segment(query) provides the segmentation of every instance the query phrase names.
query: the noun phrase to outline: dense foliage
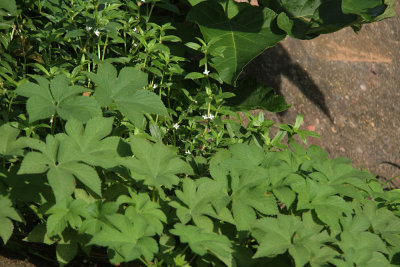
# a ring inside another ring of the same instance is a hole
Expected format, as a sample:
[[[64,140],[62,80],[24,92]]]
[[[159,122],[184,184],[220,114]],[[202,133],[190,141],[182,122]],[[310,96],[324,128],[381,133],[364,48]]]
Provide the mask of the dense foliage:
[[[255,6],[230,0],[140,0],[9,0],[0,2],[0,237],[6,246],[40,243],[55,246],[57,263],[64,265],[74,259],[79,251],[94,261],[93,251],[106,254],[111,263],[132,262],[149,266],[388,266],[400,264],[400,190],[385,190],[373,174],[355,169],[345,158],[332,159],[317,145],[306,148],[295,140],[306,142],[306,136],[319,137],[316,133],[300,129],[303,117],[299,115],[294,125],[278,124],[266,119],[263,112],[249,112],[257,107],[274,113],[285,110],[290,106],[270,88],[259,84],[252,78],[240,77],[243,68],[255,57],[287,36],[308,39],[349,26],[358,31],[363,24],[394,16],[394,0],[262,0]]]

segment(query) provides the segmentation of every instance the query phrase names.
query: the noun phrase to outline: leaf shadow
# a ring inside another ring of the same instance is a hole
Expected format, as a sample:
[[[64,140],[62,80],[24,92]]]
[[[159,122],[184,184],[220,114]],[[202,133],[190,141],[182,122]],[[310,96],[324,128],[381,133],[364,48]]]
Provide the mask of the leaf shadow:
[[[327,105],[325,97],[323,93],[313,80],[306,70],[298,63],[292,60],[289,54],[281,44],[277,44],[277,45],[267,50],[246,67],[246,75],[256,76],[259,81],[273,88],[277,93],[281,95],[282,87],[282,77],[284,76],[300,90],[302,94],[321,110],[329,119],[333,123],[333,118]],[[286,111],[284,111],[277,114],[281,116],[285,115]]]

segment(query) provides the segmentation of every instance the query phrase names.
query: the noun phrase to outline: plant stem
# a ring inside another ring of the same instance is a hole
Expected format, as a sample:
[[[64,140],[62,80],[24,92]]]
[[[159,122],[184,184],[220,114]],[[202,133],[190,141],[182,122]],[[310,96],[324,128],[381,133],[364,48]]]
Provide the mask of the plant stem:
[[[100,60],[104,61],[105,56],[106,48],[108,44],[108,38],[109,38],[107,33],[105,43],[103,49],[102,59]]]

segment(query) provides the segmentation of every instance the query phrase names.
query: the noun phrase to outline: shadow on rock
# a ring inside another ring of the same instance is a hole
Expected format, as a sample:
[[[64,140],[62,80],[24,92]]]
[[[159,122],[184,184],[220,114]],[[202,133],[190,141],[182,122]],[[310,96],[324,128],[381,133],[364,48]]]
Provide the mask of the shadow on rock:
[[[282,76],[284,76],[296,86],[302,93],[306,97],[314,104],[328,117],[331,122],[333,122],[331,115],[326,103],[324,95],[307,72],[303,69],[301,65],[293,61],[288,53],[282,45],[280,44],[267,50],[255,60],[248,69],[246,73],[251,73],[256,74],[257,78],[263,83],[274,88],[277,93],[281,94],[281,90]],[[277,115],[283,116],[286,112],[282,112]]]

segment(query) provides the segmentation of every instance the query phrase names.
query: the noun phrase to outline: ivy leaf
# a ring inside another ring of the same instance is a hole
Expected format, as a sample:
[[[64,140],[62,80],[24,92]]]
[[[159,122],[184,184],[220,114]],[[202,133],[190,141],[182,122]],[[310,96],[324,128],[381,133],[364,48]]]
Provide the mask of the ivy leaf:
[[[170,232],[175,235],[180,237],[180,241],[183,243],[188,243],[192,251],[198,255],[203,256],[209,252],[213,254],[228,266],[233,266],[232,249],[232,245],[230,241],[226,236],[212,232],[208,232],[202,229],[192,225],[185,225],[178,223],[174,225],[174,228]]]
[[[269,47],[273,46],[284,38],[284,34],[277,33],[272,30],[272,24],[277,14],[268,8],[263,8],[248,6],[240,10],[238,14],[232,18],[227,17],[226,13],[221,5],[215,1],[206,1],[198,4],[192,8],[187,17],[188,20],[196,22],[198,24],[206,42],[213,40],[218,40],[212,44],[211,49],[215,51],[219,50],[223,47],[225,48],[221,56],[213,58],[213,64],[223,81],[229,84],[235,84],[239,75],[247,64]]]
[[[97,86],[94,96],[102,107],[109,106],[113,103],[115,103],[118,109],[133,122],[139,126],[141,125],[144,117],[143,114],[146,113],[156,114],[167,117],[169,116],[166,108],[158,96],[152,92],[143,89],[147,84],[147,74],[137,69],[130,67],[126,67],[122,69],[117,78],[117,71],[113,65],[109,63],[102,63],[99,67],[97,74],[89,73],[86,75],[95,82]]]
[[[149,231],[161,235],[164,228],[162,222],[167,223],[167,218],[161,209],[159,204],[151,201],[149,195],[144,193],[135,193],[130,190],[130,197],[125,195],[121,195],[116,201],[119,205],[124,204],[128,204],[130,205],[126,208],[125,215],[133,221],[135,217],[139,216],[143,217],[148,225]]]
[[[12,203],[11,200],[4,196],[0,195],[0,236],[2,239],[4,244],[6,244],[13,232],[14,228],[14,226],[11,220],[17,221],[19,222],[23,222],[23,218],[18,214],[17,210],[12,207]]]
[[[24,139],[21,138],[17,140],[17,138],[20,132],[18,129],[14,128],[9,124],[5,124],[1,126],[0,127],[0,155],[7,156],[20,156],[23,154],[23,150],[22,150],[25,145]]]
[[[121,164],[127,167],[131,172],[132,179],[137,180],[143,180],[146,185],[159,187],[162,186],[169,188],[179,183],[179,179],[176,175],[180,173],[192,174],[192,169],[189,164],[182,160],[169,148],[160,142],[153,144],[139,137],[131,137],[129,141],[130,146],[135,157],[133,158],[128,158],[121,160]]]
[[[122,261],[128,262],[137,259],[143,255],[148,260],[152,260],[155,253],[158,253],[158,246],[156,241],[150,237],[151,235],[148,230],[148,226],[145,219],[140,216],[133,218],[135,220],[131,221],[127,216],[120,214],[113,214],[111,215],[106,215],[107,220],[109,221],[110,225],[105,225],[103,229],[92,238],[89,244],[93,244],[107,247],[109,249],[112,263],[118,263]]]
[[[32,82],[25,83],[16,89],[16,93],[20,95],[28,98],[26,106],[29,117],[29,121],[32,122],[42,119],[50,118],[56,114],[58,114],[62,119],[66,120],[74,118],[82,122],[86,122],[91,118],[101,116],[102,112],[100,107],[96,100],[90,97],[80,95],[88,90],[80,86],[69,86],[68,78],[63,74],[57,76],[49,82],[48,80],[40,76],[33,76],[39,84],[31,83]]]

